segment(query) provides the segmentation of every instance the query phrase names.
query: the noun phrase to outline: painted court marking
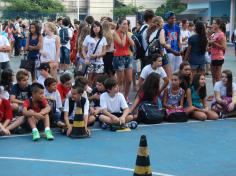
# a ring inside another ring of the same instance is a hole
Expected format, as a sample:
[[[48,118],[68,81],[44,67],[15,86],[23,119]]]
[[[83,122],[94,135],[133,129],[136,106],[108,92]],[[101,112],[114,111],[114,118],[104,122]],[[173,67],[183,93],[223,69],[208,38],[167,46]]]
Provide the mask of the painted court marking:
[[[103,168],[109,169],[113,169],[127,171],[133,172],[134,170],[134,169],[122,167],[115,166],[109,165],[105,165],[92,163],[76,162],[69,161],[57,160],[40,159],[33,158],[29,158],[13,157],[8,157],[0,156],[0,159],[3,160],[13,160],[26,161],[41,162],[50,163],[67,164],[76,165],[87,166]],[[173,175],[162,173],[156,172],[152,172],[153,175],[162,176],[175,176]]]
[[[182,123],[176,122],[177,123],[173,123],[163,122],[165,123],[153,124],[147,124],[139,125],[138,128],[153,126],[158,126],[173,125],[180,124]],[[27,134],[16,135],[4,136],[0,136],[0,140],[2,138],[14,138],[21,137],[30,136],[33,134],[29,133]],[[192,120],[190,121],[185,122],[182,124],[186,123],[196,123],[207,122],[211,122],[215,120],[208,120],[202,121]],[[219,119],[216,121],[227,120],[235,120],[236,118],[236,117],[230,117],[232,118],[223,119]],[[91,129],[91,131],[100,131],[104,129],[96,128],[95,129]],[[60,132],[52,132],[55,134],[60,134]]]

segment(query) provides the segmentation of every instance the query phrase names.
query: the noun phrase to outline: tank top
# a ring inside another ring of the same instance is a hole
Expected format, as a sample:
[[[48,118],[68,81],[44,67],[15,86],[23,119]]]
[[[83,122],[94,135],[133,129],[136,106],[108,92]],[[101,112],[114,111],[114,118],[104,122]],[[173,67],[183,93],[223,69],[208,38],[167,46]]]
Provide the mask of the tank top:
[[[191,91],[192,101],[192,105],[200,109],[203,109],[204,107],[201,101],[200,102],[201,99],[194,88],[195,87],[191,87]]]
[[[172,94],[171,87],[168,88],[167,101],[167,105],[172,106],[176,106],[176,107],[180,105],[180,102],[184,92],[182,88],[179,88],[178,93],[176,94]]]
[[[29,39],[29,45],[32,46],[37,46],[39,41],[39,36],[37,36],[34,40],[30,34]],[[28,57],[33,58],[31,59],[36,59],[37,58],[39,54],[39,50],[32,50],[34,51],[29,51],[28,53]]]
[[[41,57],[41,62],[49,62],[56,61],[57,57],[56,59],[56,37],[55,35],[51,37],[47,35],[43,38],[43,46],[42,50],[45,54],[46,53],[47,56],[45,58],[42,54]]]
[[[224,53],[225,51],[221,49],[220,49],[217,47],[212,46],[211,49],[211,59],[214,60],[223,60],[224,58]],[[219,42],[225,38],[225,34],[222,32],[217,32],[219,33],[214,33],[211,38],[215,41],[217,42],[215,43],[221,43]]]
[[[114,56],[129,56],[129,49],[130,43],[129,45],[128,35],[126,38],[126,42],[124,47],[121,47],[115,40],[114,43],[115,49]],[[117,31],[117,33],[121,40],[121,32]]]

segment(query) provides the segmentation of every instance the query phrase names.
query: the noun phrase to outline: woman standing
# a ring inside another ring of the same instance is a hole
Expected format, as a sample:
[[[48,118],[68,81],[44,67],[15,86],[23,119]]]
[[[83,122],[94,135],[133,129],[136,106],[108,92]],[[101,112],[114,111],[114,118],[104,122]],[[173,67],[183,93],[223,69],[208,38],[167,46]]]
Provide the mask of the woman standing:
[[[88,77],[89,85],[92,86],[95,82],[98,75],[103,73],[104,71],[104,66],[103,57],[106,53],[106,48],[107,42],[105,37],[103,37],[103,32],[101,24],[97,21],[95,21],[92,25],[90,35],[87,35],[83,43],[82,54],[83,54],[83,58],[85,58],[85,63],[89,64],[88,65]]]
[[[208,41],[207,40],[206,32],[204,24],[201,22],[197,22],[195,25],[195,34],[189,38],[188,43],[188,47],[185,55],[185,59],[183,60],[189,61],[192,71],[193,76],[197,73],[202,73],[202,75],[205,71],[205,55]]]
[[[31,69],[29,70],[31,74],[32,82],[36,80],[35,73],[35,64],[37,59],[39,59],[39,52],[42,47],[42,44],[43,38],[40,32],[40,28],[38,24],[39,23],[34,22],[30,24],[29,29],[29,36],[27,40],[26,47],[27,52],[28,50],[28,55],[27,57],[28,61],[31,65]]]
[[[44,30],[46,35],[43,39],[43,46],[40,52],[41,54],[41,62],[44,63],[49,63],[50,67],[50,73],[56,80],[57,78],[57,70],[59,65],[60,57],[60,38],[54,34],[56,31],[56,27],[53,23],[49,22],[48,21],[45,25]]]
[[[221,19],[217,19],[215,20],[214,20],[212,25],[214,33],[211,37],[208,42],[210,46],[211,56],[211,68],[213,85],[214,87],[215,83],[215,82],[219,81],[221,76],[221,72],[222,66],[224,62],[224,55],[226,48],[226,37],[224,32],[225,26]]]
[[[131,84],[132,80],[132,61],[129,54],[129,50],[130,46],[134,46],[134,42],[128,34],[128,21],[125,19],[120,19],[118,22],[117,26],[117,30],[113,33],[114,39],[114,44],[115,48],[113,62],[113,67],[115,71],[116,71],[118,84],[121,90],[125,89],[124,90],[124,94],[127,101],[129,101],[129,97],[128,99]]]
[[[168,78],[171,79],[172,73],[171,67],[169,62],[168,59],[165,48],[168,49],[170,49],[170,45],[166,44],[165,37],[165,32],[163,28],[164,21],[163,21],[162,17],[159,16],[153,17],[151,24],[147,31],[147,39],[148,43],[154,42],[155,38],[160,41],[161,47],[160,49],[162,57],[162,65],[164,69],[166,72]],[[157,36],[159,29],[160,31],[160,32],[158,36]]]

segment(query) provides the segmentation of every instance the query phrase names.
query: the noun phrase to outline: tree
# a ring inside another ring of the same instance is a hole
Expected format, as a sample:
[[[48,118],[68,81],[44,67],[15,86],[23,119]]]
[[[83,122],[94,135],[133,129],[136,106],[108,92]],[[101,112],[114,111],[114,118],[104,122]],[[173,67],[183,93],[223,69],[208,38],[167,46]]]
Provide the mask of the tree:
[[[57,0],[3,0],[4,2],[8,2],[9,4],[3,11],[3,18],[13,18],[17,16],[19,16],[25,18],[39,18],[46,17],[51,16],[49,17],[56,16],[57,13],[63,13],[65,10],[62,4]]]
[[[116,0],[115,2],[115,6],[113,12],[113,14],[116,19],[119,18],[124,17],[128,15],[136,15],[136,14],[139,10],[143,8],[143,7],[140,6],[140,7],[133,6],[132,4],[128,5],[125,5]]]
[[[182,11],[186,10],[187,6],[186,4],[181,3],[181,0],[166,0],[166,3],[157,8],[155,14],[159,16],[162,16],[164,18],[165,13],[169,11],[172,11],[176,13],[177,14],[181,13]]]

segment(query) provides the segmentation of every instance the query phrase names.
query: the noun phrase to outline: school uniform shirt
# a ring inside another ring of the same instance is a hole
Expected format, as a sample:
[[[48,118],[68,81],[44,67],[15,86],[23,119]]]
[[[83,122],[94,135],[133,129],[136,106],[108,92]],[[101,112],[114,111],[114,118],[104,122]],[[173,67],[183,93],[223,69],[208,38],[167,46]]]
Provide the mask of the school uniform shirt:
[[[29,84],[26,88],[20,88],[19,84],[14,84],[12,87],[12,89],[10,93],[10,95],[15,95],[16,97],[16,99],[21,100],[25,100],[30,98],[31,96],[31,88]]]
[[[13,112],[11,107],[10,105],[10,101],[5,99],[0,99],[0,122],[3,122],[8,119],[11,120],[12,120],[13,116]]]
[[[117,93],[114,97],[112,97],[106,92],[104,93],[100,96],[100,107],[103,109],[107,109],[108,112],[113,113],[118,113],[123,112],[121,111],[125,109],[128,108],[128,106],[123,94],[119,93],[121,92]]]
[[[95,38],[94,38],[89,35],[87,35],[83,43],[83,47],[84,46],[88,48],[87,55],[88,59],[89,58],[91,63],[94,64],[104,64],[103,59],[103,57],[101,57],[94,59],[90,59],[90,57],[93,53],[97,44],[97,43],[99,40],[96,41]],[[104,37],[103,36],[96,50],[95,54],[100,54],[102,51],[103,46],[106,46],[107,44],[106,38]]]
[[[40,75],[37,80],[37,82],[44,86],[45,88],[44,82],[46,78],[44,76]],[[50,76],[49,74],[48,78],[52,77]]]
[[[158,67],[158,68],[154,70],[151,65],[150,63],[149,65],[145,66],[141,72],[141,73],[140,77],[144,79],[145,81],[146,79],[150,74],[154,72],[159,74],[161,77],[162,78],[168,77],[167,76],[167,75],[164,69],[162,68],[164,67]]]
[[[89,102],[87,98],[84,106],[84,113],[82,114],[87,115],[89,114]],[[69,114],[69,98],[66,98],[64,106],[64,112],[68,112]],[[75,102],[74,104],[74,108],[70,116],[69,115],[69,119],[73,120],[74,118],[76,107],[77,106]]]
[[[61,99],[63,102],[69,93],[71,89],[69,87],[69,89],[64,87],[61,83],[58,83],[57,86],[57,90],[59,91],[61,98]]]
[[[182,44],[182,50],[185,50],[188,46],[188,39],[190,36],[190,32],[187,28],[187,30],[181,30],[180,35],[180,39],[182,43],[183,38],[186,38],[187,36],[187,40],[184,41],[187,42],[187,44]]]
[[[62,103],[60,94],[58,90],[55,91],[57,92],[53,92],[51,93],[47,91],[49,90],[45,89],[45,97],[49,99],[55,100],[56,102],[56,111],[59,112],[60,110],[61,107],[62,109]]]
[[[42,102],[39,102],[38,101],[37,105],[33,104],[31,106],[32,108],[30,109],[38,113],[43,109],[39,108],[41,107],[45,108],[48,104],[48,102],[46,98],[43,98]],[[23,104],[23,108],[29,109],[30,107],[30,103],[31,103],[29,99],[28,99],[26,100],[25,100]],[[41,103],[41,105],[39,104]]]
[[[215,83],[214,87],[214,91],[219,92],[220,92],[220,96],[223,97],[227,96],[226,87],[223,83],[222,81],[219,81]],[[234,83],[232,83],[232,91],[236,91],[236,84]]]
[[[9,42],[7,38],[8,37],[4,37],[6,36],[0,34],[0,47],[2,47],[6,45],[6,46],[10,46]],[[0,58],[0,63],[7,62],[9,61],[9,57],[8,53],[4,52],[0,52],[0,56],[1,60]]]

